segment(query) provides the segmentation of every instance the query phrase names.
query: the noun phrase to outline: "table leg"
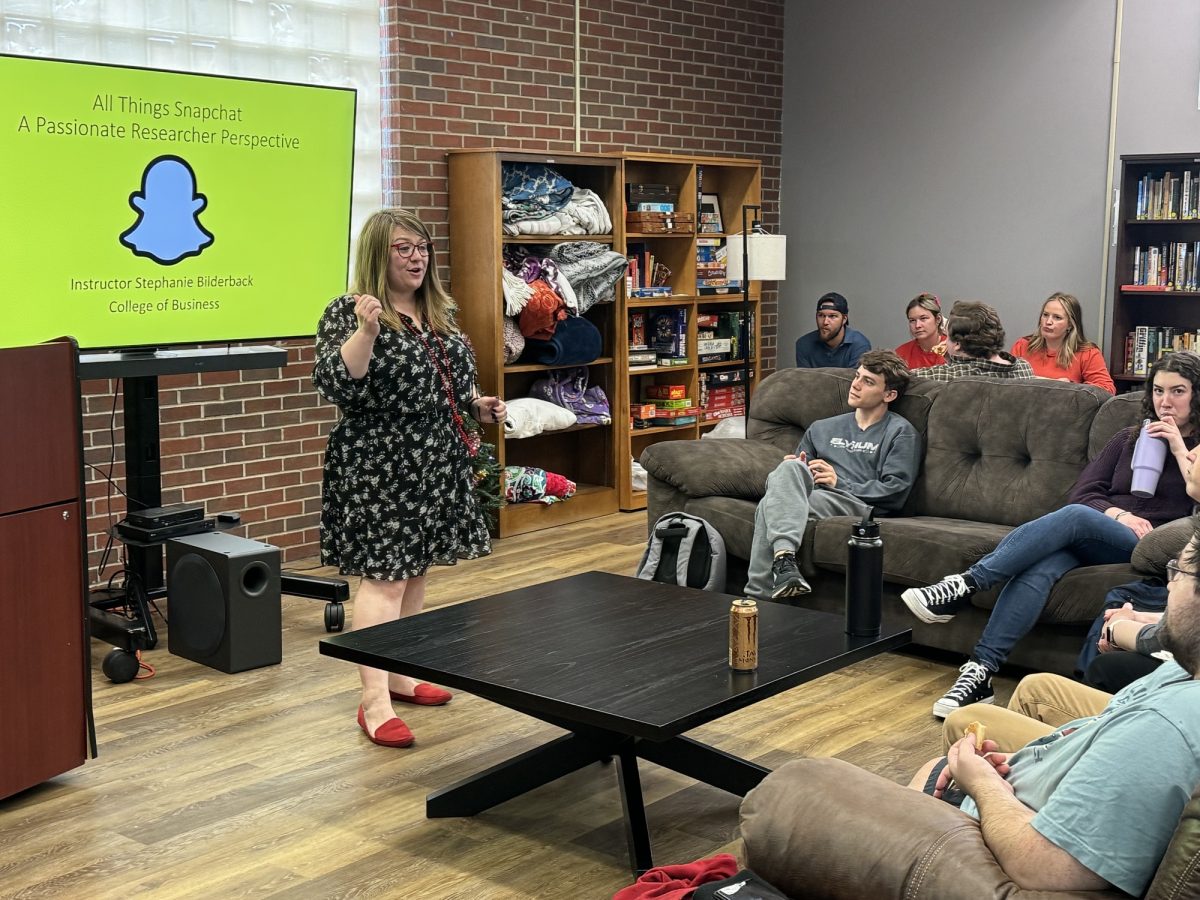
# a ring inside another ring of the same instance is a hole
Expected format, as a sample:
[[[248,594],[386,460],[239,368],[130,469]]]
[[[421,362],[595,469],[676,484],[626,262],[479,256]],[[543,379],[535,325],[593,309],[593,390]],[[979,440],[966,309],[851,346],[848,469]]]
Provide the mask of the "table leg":
[[[633,740],[624,741],[618,753],[618,780],[624,815],[630,863],[636,877],[653,867],[649,830],[643,799],[638,768],[638,760]]]
[[[679,736],[662,742],[637,740],[635,751],[639,757],[739,796],[744,796],[769,774],[770,770],[741,758],[686,737]]]
[[[616,752],[621,739],[615,735],[611,740],[602,740],[593,735],[569,734],[498,764],[427,796],[426,813],[429,818],[472,816],[559,778]]]

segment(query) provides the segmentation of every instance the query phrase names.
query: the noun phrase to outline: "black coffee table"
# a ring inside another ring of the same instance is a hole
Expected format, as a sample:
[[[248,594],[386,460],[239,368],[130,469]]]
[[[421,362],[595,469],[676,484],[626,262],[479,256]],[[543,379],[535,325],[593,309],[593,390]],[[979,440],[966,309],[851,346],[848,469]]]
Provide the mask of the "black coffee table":
[[[770,770],[683,736],[684,732],[850,664],[907,644],[911,629],[885,619],[881,638],[848,638],[842,617],[775,603],[759,603],[760,664],[756,673],[734,673],[727,666],[728,616],[732,597],[599,572],[591,572],[437,609],[413,617],[321,640],[320,653],[461,689],[567,730],[568,734],[427,796],[428,817],[471,816],[597,761],[616,757],[631,860],[636,873],[652,867],[650,840],[637,766],[638,757],[741,796],[758,784]]]

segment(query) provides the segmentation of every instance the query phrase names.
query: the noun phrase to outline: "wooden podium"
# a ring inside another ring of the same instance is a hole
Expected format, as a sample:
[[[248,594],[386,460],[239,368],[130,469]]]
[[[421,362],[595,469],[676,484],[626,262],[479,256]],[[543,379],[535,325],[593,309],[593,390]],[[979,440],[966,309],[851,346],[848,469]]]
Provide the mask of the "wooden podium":
[[[77,347],[68,339],[42,345],[0,350],[0,483],[0,612],[10,632],[0,657],[0,799],[83,764],[86,754],[90,699],[84,563],[85,527],[79,386],[77,380]]]

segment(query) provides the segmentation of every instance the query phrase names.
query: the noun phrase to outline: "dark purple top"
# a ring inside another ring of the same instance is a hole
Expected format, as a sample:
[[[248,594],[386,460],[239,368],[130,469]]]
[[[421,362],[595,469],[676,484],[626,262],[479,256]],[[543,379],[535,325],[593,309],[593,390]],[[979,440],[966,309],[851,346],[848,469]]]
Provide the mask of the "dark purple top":
[[[1160,479],[1154,497],[1142,499],[1131,495],[1132,479],[1131,464],[1135,441],[1129,439],[1127,429],[1123,429],[1112,438],[1097,457],[1085,467],[1073,488],[1068,502],[1085,505],[1102,512],[1113,506],[1117,506],[1151,522],[1155,527],[1191,514],[1195,502],[1187,495],[1183,477],[1173,456],[1168,452]],[[1189,449],[1196,445],[1197,437],[1184,438]]]

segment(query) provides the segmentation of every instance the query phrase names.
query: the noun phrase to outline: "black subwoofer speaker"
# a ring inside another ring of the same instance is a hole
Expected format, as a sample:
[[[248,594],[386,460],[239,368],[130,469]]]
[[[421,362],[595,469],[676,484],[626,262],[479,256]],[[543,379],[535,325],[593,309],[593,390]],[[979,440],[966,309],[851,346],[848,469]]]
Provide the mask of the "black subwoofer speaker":
[[[282,662],[280,566],[280,553],[274,546],[217,532],[194,535],[166,541],[169,652],[231,674]]]

